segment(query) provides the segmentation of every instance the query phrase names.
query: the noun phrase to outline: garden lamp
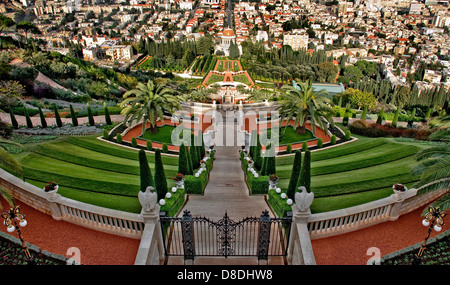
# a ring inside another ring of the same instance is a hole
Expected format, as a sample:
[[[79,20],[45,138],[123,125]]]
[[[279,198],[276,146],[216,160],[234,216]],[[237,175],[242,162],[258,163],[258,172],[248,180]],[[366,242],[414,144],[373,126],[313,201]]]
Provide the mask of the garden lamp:
[[[24,227],[27,225],[27,221],[25,220],[25,216],[24,214],[20,212],[20,206],[15,206],[11,208],[10,207],[9,211],[5,211],[1,213],[1,217],[4,219],[4,224],[7,228],[7,231],[11,233],[15,230],[16,230],[20,240],[22,243],[22,249],[30,265],[34,263],[34,261],[31,255],[28,250],[28,248],[25,242],[22,237],[20,229],[20,227]]]
[[[433,229],[437,232],[441,231],[444,224],[444,217],[445,217],[447,213],[445,212],[441,212],[439,207],[436,207],[430,206],[427,213],[426,212],[425,217],[422,221],[422,225],[426,227],[428,227],[427,235],[419,250],[419,251],[414,257],[413,261],[413,265],[419,265],[421,264],[422,256],[426,248],[427,239],[428,240]]]

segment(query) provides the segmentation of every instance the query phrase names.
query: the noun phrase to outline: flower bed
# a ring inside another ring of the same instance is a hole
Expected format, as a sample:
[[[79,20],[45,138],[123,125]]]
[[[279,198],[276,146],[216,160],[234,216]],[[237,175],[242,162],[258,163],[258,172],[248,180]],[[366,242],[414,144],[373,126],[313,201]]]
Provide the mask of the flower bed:
[[[20,244],[19,240],[13,241],[14,238],[9,236],[0,236],[0,265],[27,265],[28,263],[26,260]],[[29,246],[29,252],[33,257],[36,265],[66,265],[67,261],[60,257],[55,255],[55,257],[49,256],[49,255],[37,250],[33,250],[34,248],[39,249],[33,246]]]
[[[428,241],[426,249],[422,257],[422,265],[450,265],[450,231],[446,231],[446,232]],[[381,261],[381,265],[411,265],[415,254],[417,254],[421,243],[412,246],[404,249],[397,252],[392,253],[383,257]]]
[[[424,129],[414,129],[400,128],[396,128],[389,124],[382,125],[374,123],[370,124],[362,120],[359,120],[352,123],[349,127],[349,129],[352,133],[370,137],[398,137],[413,138],[419,140],[427,140],[432,131]]]

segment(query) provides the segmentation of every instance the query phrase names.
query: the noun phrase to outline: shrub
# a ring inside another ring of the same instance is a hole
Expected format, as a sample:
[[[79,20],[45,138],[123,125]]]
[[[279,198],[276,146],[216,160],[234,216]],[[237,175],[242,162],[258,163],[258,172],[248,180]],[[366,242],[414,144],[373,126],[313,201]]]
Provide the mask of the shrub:
[[[262,161],[263,163],[261,156],[262,146],[259,139],[259,136],[257,136],[257,144],[254,151],[254,157],[252,157],[253,161],[254,161],[254,165],[257,171],[262,169]]]
[[[24,111],[25,111],[26,124],[28,128],[33,128],[33,126],[32,122],[28,113],[28,111],[25,107]]]
[[[108,130],[104,129],[103,132],[103,138],[106,140],[110,139],[109,138],[109,134]]]
[[[112,123],[109,112],[108,108],[105,104],[104,110],[105,114],[104,113],[105,119],[105,121],[107,125],[111,125]]]
[[[307,142],[305,140],[302,144],[302,151],[306,151],[308,148]]]
[[[187,175],[188,171],[189,172],[188,168],[188,164],[187,157],[186,148],[184,144],[183,144],[179,147],[178,166],[178,173],[182,173],[183,175]]]
[[[384,118],[384,108],[383,106],[379,113],[377,118],[376,123],[381,125]]]
[[[137,140],[134,136],[131,140],[131,145],[136,148],[137,146]]]
[[[331,139],[331,143],[332,145],[336,144],[336,136],[334,135],[332,135]]]
[[[55,105],[54,107],[54,111],[56,123],[58,127],[62,127],[62,123],[61,118],[59,114],[58,108]]]
[[[249,187],[251,190],[251,194],[267,194],[268,192],[269,184],[269,180],[268,176],[264,176],[262,175],[257,178],[256,178],[252,175],[248,175],[247,178]]]
[[[290,144],[288,144],[286,148],[286,152],[289,154],[292,153],[292,145]]]
[[[306,191],[311,192],[310,185],[311,187],[311,154],[309,150],[307,150],[304,155],[302,167],[300,171],[298,185],[297,183],[297,188],[301,186],[303,186],[308,190]]]
[[[413,138],[419,140],[427,140],[432,131],[424,129],[416,129],[396,128],[390,124],[383,125],[375,124],[364,124],[359,121],[356,121],[349,126],[349,131],[356,134],[371,137],[386,137],[390,136],[395,137],[400,137]]]
[[[395,127],[397,127],[398,119],[399,117],[400,107],[397,107],[396,112],[395,111],[394,117],[392,121],[392,125]]]
[[[206,186],[208,179],[208,173],[205,171],[203,171],[198,178],[193,175],[186,175],[185,178],[184,185],[186,193],[191,194],[203,194],[203,191]]]
[[[18,129],[18,123],[15,117],[13,110],[10,107],[9,109],[10,116],[11,120],[11,123],[14,129]]]
[[[322,148],[323,146],[323,139],[322,138],[318,138],[317,144],[317,148]]]
[[[47,123],[44,115],[42,111],[41,107],[38,107],[40,117],[41,125],[42,128],[46,128],[47,127]]]
[[[287,192],[288,197],[294,197],[297,188],[296,188],[300,171],[301,169],[301,163],[302,159],[301,152],[300,150],[297,150],[295,154],[290,180],[288,185]]]
[[[276,173],[276,157],[275,155],[271,155],[271,156],[266,157],[266,162],[265,171],[264,175],[271,175]]]
[[[346,130],[345,133],[345,140],[347,141],[351,139],[351,134],[350,130]]]
[[[147,150],[152,151],[153,150],[152,143],[150,140],[147,140],[146,144]]]
[[[155,188],[160,199],[164,198],[167,192],[167,182],[165,174],[164,167],[161,156],[161,150],[157,149],[155,152],[155,173],[154,177],[155,183]]]
[[[167,143],[163,143],[162,146],[162,152],[164,153],[168,153],[169,152]]]
[[[92,127],[93,126],[95,125],[95,123],[91,107],[90,106],[88,102],[87,104],[87,110],[89,123]]]
[[[116,139],[117,143],[121,144],[122,142],[122,136],[120,133],[116,135]]]
[[[154,186],[154,183],[150,168],[148,162],[147,157],[145,151],[141,149],[139,152],[139,156],[140,174],[140,191],[145,192],[146,188],[149,186]]]
[[[360,117],[361,120],[365,120],[367,115],[367,105],[365,105],[363,111],[361,115],[361,119]]]
[[[70,105],[70,112],[73,126],[78,126],[78,121],[74,110],[72,105]]]
[[[343,120],[343,125],[346,126],[348,125],[349,119],[349,113],[347,112],[345,112]]]
[[[11,127],[7,125],[8,124],[0,120],[0,138],[10,139],[9,138],[13,131]]]

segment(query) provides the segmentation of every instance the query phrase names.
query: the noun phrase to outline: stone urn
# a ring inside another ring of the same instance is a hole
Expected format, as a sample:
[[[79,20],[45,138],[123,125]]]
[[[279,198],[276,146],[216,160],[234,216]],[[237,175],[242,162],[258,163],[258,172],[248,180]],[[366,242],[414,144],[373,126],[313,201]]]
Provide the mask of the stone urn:
[[[174,180],[175,183],[177,188],[180,189],[184,188],[184,181],[185,179],[184,178],[180,180]]]
[[[277,187],[278,181],[279,183],[279,178],[274,174],[273,174],[269,176],[269,189],[276,189]]]
[[[404,196],[405,196],[407,190],[408,190],[406,186],[402,184],[396,183],[398,184],[394,184],[392,188],[393,188],[394,196],[393,198],[399,201],[400,201],[404,200]]]

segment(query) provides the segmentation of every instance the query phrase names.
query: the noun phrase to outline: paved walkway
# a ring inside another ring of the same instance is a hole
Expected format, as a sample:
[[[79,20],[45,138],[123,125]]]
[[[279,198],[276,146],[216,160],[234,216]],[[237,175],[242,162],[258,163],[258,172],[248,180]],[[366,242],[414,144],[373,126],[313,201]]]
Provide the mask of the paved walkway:
[[[189,199],[180,214],[180,217],[184,210],[188,210],[194,216],[203,216],[213,221],[218,221],[224,217],[225,213],[235,222],[239,221],[247,217],[259,217],[264,210],[270,210],[265,200],[263,195],[249,195],[249,191],[244,179],[244,173],[241,167],[239,150],[242,148],[236,145],[236,139],[233,146],[222,146],[216,147],[215,158],[213,168],[210,173],[210,178],[203,195],[190,195]],[[226,258],[222,257],[196,257],[195,262],[196,265],[208,264],[225,265],[243,265],[258,264],[256,257],[245,258],[239,257],[230,257]],[[182,258],[176,258],[170,257],[168,265],[183,264]],[[278,258],[270,259],[268,264],[282,264],[282,260]]]

